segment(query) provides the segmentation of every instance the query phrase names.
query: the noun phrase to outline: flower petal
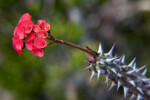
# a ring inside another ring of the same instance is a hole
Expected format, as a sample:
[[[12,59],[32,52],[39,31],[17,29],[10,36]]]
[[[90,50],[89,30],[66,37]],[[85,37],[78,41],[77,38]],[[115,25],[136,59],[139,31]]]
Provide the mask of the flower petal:
[[[24,21],[27,20],[31,20],[31,15],[28,13],[24,13],[26,14],[22,15],[19,21],[19,24]]]
[[[32,51],[33,54],[37,56],[42,57],[44,56],[44,52],[43,49],[34,48]]]
[[[34,39],[34,45],[38,48],[45,48],[47,45],[47,43],[45,39],[41,37],[38,37]]]

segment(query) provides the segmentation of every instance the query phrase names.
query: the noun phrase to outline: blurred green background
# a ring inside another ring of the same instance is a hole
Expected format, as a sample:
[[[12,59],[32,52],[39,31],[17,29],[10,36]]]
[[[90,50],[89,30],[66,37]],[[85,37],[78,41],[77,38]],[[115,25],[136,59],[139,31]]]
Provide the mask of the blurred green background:
[[[80,45],[84,47],[88,46],[94,50],[98,50],[98,44],[101,42],[106,53],[111,47],[116,42],[115,54],[119,55],[126,54],[126,62],[128,63],[135,57],[137,58],[137,62],[138,66],[143,66],[141,65],[147,64],[149,69],[148,70],[147,76],[150,77],[150,17],[150,0],[0,0],[0,100],[124,100],[123,95],[123,91],[121,88],[118,93],[115,88],[108,92],[108,88],[104,82],[106,77],[101,76],[100,80],[97,84],[96,79],[91,83],[89,85],[89,78],[91,73],[87,70],[83,69],[88,65],[83,61],[87,59],[81,51],[63,45],[57,44],[53,44],[49,46],[44,50],[45,54],[44,58],[35,57],[29,50],[24,49],[21,58],[17,53],[12,47],[12,43],[13,31],[18,22],[21,15],[27,12],[32,15],[32,21],[36,23],[37,19],[45,19],[51,26],[51,32],[54,37]]]

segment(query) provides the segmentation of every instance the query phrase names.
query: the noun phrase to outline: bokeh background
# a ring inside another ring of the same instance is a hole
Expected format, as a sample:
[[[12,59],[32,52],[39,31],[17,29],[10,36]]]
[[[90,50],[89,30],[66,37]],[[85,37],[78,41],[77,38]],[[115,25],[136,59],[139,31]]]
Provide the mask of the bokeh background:
[[[101,75],[99,83],[96,81],[96,77],[90,84],[89,82],[90,72],[84,69],[88,64],[83,61],[88,58],[80,51],[63,45],[57,44],[53,44],[49,46],[44,50],[45,54],[43,58],[36,57],[28,50],[24,49],[22,56],[18,56],[17,52],[13,49],[12,44],[13,31],[18,22],[21,15],[27,12],[32,15],[32,21],[36,23],[37,19],[45,19],[51,26],[51,32],[54,37],[80,45],[84,47],[87,46],[93,49],[93,50],[97,50],[100,42],[102,43],[104,51],[107,52],[115,42],[116,43],[115,54],[119,55],[126,54],[126,61],[127,65],[135,56],[137,59],[137,65],[140,66],[147,64],[149,69],[148,70],[147,76],[150,77],[150,8],[150,0],[0,0],[0,100],[125,100],[123,97],[123,89],[121,88],[118,93],[115,88],[108,92],[108,88],[105,83],[105,77]]]

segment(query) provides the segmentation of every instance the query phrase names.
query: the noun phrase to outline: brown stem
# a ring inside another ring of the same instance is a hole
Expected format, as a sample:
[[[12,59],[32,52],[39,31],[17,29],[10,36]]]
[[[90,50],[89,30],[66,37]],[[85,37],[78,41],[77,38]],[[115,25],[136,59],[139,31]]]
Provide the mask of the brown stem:
[[[70,43],[65,41],[56,39],[50,37],[46,38],[53,41],[52,43],[54,43],[54,42],[62,44],[73,47],[78,49],[91,55],[95,57],[98,56],[98,53],[86,48],[81,47],[81,46]],[[51,43],[50,42],[50,44],[51,44]]]
[[[49,45],[55,43],[55,41],[50,41],[52,42],[48,42],[47,45]]]

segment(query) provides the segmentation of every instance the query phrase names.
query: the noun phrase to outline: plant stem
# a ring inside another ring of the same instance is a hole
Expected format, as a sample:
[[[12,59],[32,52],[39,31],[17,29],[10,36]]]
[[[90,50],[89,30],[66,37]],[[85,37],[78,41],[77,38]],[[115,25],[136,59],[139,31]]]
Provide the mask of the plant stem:
[[[55,41],[52,41],[47,44],[48,45],[55,43]]]
[[[46,39],[52,40],[52,42],[47,44],[51,44],[55,42],[58,43],[63,44],[68,46],[73,47],[78,49],[91,55],[95,57],[99,56],[98,55],[98,53],[89,49],[81,47],[81,46],[70,43],[62,40],[55,39],[53,38],[49,37]]]

